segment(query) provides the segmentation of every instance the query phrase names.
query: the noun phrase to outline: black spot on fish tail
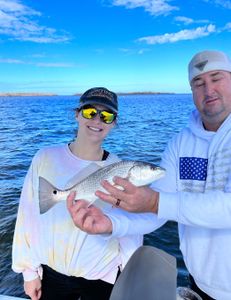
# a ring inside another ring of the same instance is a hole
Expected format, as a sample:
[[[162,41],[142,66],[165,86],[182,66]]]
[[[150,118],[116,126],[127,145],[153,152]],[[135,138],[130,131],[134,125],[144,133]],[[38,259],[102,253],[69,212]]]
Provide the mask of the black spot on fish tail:
[[[53,192],[56,191],[57,193],[57,189],[48,181],[44,178],[43,177],[39,177],[39,202],[40,214],[42,214],[46,212],[51,208],[57,203],[53,198],[54,196]]]

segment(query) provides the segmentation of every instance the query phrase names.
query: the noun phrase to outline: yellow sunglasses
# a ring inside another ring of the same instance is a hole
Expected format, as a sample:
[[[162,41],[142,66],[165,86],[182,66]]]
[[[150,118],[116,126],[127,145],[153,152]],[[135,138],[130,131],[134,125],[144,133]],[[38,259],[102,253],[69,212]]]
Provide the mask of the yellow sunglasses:
[[[110,112],[106,110],[99,110],[94,107],[88,107],[84,108],[84,107],[80,109],[81,111],[82,116],[86,119],[94,119],[99,113],[100,119],[101,121],[107,124],[111,124],[116,118],[117,114],[112,112]]]

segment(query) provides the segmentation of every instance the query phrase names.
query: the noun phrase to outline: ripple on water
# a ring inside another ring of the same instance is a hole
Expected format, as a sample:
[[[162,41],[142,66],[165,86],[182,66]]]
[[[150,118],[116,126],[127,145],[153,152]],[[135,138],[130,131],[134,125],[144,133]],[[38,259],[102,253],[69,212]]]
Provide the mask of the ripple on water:
[[[0,147],[1,159],[0,178],[1,182],[0,199],[0,293],[18,296],[24,296],[22,286],[22,278],[11,270],[11,247],[20,193],[24,178],[32,158],[38,149],[55,144],[67,143],[73,139],[76,129],[75,114],[73,109],[77,107],[78,97],[61,96],[57,97],[0,97]],[[119,110],[118,124],[106,140],[104,145],[106,149],[117,154],[123,159],[141,160],[158,164],[162,153],[169,139],[187,124],[188,116],[193,107],[190,95],[132,95],[119,97]],[[187,284],[187,273],[183,263],[181,254],[178,249],[177,225],[169,221],[165,226],[150,234],[145,236],[145,243],[162,249],[177,257],[179,274],[179,282],[182,286]]]

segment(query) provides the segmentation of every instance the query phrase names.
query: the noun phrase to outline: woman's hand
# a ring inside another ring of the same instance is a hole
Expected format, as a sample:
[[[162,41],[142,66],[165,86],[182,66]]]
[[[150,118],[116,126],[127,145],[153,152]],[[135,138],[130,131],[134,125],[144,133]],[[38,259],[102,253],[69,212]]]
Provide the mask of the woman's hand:
[[[24,288],[25,294],[29,296],[32,300],[39,300],[41,297],[42,292],[41,291],[41,280],[39,277],[31,281],[24,281]]]
[[[76,192],[71,192],[67,198],[67,205],[68,211],[69,211],[75,225],[83,231],[84,231],[90,234],[94,234],[111,233],[112,231],[112,224],[109,218],[105,215],[103,213],[101,210],[93,205],[89,206],[89,202],[88,202],[84,200],[79,200],[75,201]]]

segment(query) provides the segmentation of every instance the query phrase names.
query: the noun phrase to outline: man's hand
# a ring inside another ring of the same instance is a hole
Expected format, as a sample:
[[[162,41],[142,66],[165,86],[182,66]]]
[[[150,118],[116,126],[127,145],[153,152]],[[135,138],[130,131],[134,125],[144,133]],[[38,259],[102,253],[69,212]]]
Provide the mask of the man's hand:
[[[75,201],[76,192],[71,192],[67,198],[67,205],[68,211],[69,211],[75,225],[83,231],[84,231],[90,234],[94,234],[111,233],[112,231],[112,224],[109,218],[106,215],[105,216],[101,210],[93,205],[88,206],[89,204],[87,201],[83,200],[79,200]]]
[[[41,297],[42,292],[41,291],[41,281],[39,277],[31,281],[24,281],[24,288],[25,294],[29,296],[32,300],[39,300]]]
[[[113,180],[116,186],[120,186],[124,189],[121,190],[112,185],[108,182],[104,180],[102,183],[102,185],[109,194],[104,193],[100,191],[96,191],[95,195],[104,201],[112,204],[112,205],[116,206],[116,205],[125,210],[132,212],[150,212],[157,213],[158,211],[159,197],[159,193],[146,186],[144,187],[137,187],[135,186],[127,180],[116,176]]]

